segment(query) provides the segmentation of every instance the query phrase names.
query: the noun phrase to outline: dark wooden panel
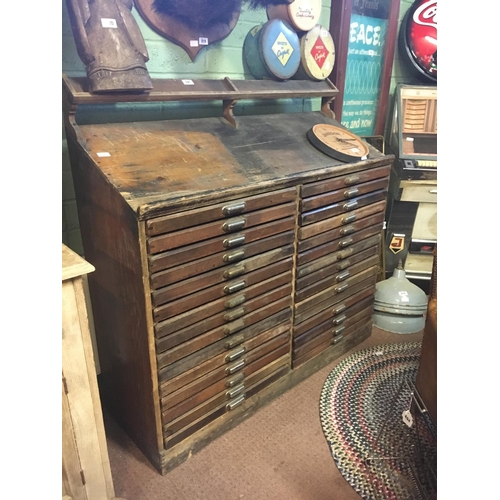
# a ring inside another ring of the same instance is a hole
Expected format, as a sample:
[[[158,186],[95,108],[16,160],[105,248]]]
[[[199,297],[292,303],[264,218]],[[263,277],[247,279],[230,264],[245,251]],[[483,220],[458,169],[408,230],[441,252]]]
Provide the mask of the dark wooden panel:
[[[225,372],[227,363],[226,358],[228,349],[225,345],[225,350],[221,353],[215,356],[202,361],[191,369],[165,381],[160,381],[160,392],[162,397],[165,397],[172,393],[177,391],[184,386],[192,383],[213,371],[222,368],[226,376],[228,374]],[[246,357],[250,360],[253,356],[253,350],[265,343],[267,343],[271,340],[277,338],[285,337],[289,338],[290,334],[290,325],[286,323],[282,323],[275,327],[267,330],[252,338],[246,341],[242,341],[238,345],[245,346],[246,350]]]
[[[349,175],[327,179],[317,182],[305,184],[300,187],[300,197],[303,199],[331,191],[335,191],[344,187],[348,187],[376,179],[380,178],[389,177],[391,165],[381,167],[372,169],[349,174]]]
[[[178,361],[170,362],[167,354],[158,356],[159,377],[161,381],[167,380],[176,376],[192,368],[201,362],[226,350],[227,339],[223,338],[211,344],[204,348],[190,354],[184,358]],[[277,313],[249,326],[238,332],[239,336],[243,336],[245,341],[253,337],[286,321],[289,321],[291,317],[291,312],[289,308],[285,308]],[[264,311],[260,311],[259,314],[265,314],[268,310]]]
[[[152,236],[175,231],[190,227],[197,227],[212,221],[223,219],[229,220],[236,215],[245,215],[255,210],[288,202],[294,201],[296,197],[296,187],[283,190],[275,191],[228,201],[218,204],[187,211],[167,216],[153,218],[146,221],[146,231],[148,236]]]
[[[303,214],[298,218],[301,226],[314,223],[337,215],[350,212],[356,209],[376,202],[385,200],[387,195],[387,190],[380,190],[347,200],[322,207]]]
[[[321,279],[306,287],[296,291],[295,296],[297,302],[302,301],[336,284],[340,284],[346,281],[351,276],[353,276],[361,272],[370,267],[377,266],[379,261],[379,255],[375,255],[349,267],[343,271],[327,276],[327,278]]]
[[[220,285],[216,290],[212,290],[212,296],[219,298],[208,302],[207,295],[202,293],[200,298],[196,295],[187,299],[182,299],[174,305],[167,304],[153,311],[155,321],[163,321],[156,326],[158,333],[167,326],[173,331],[184,327],[223,311],[228,311],[246,303],[259,295],[290,282],[291,270],[279,274],[275,274],[265,268],[266,272],[258,273],[264,276],[254,285],[248,286],[249,280],[243,279],[224,286]],[[238,290],[230,294],[231,286],[235,286]],[[280,267],[286,269],[288,263],[284,261]],[[202,301],[202,305],[198,307],[192,305]],[[268,275],[273,277],[265,279]]]
[[[263,272],[266,272],[265,268],[271,271],[271,264],[286,259],[293,254],[294,250],[293,243],[283,247],[275,249],[269,251],[251,258],[245,259],[235,264],[200,275],[159,289],[152,292],[153,302],[155,306],[184,297],[195,292],[197,296],[200,291],[226,281],[227,286],[231,284],[229,280],[242,277],[250,283],[251,279],[245,276],[253,271],[264,268]],[[224,287],[220,287],[219,291]],[[206,293],[210,293],[209,289]]]
[[[300,201],[300,208],[302,213],[306,213],[315,210],[319,208],[328,206],[340,201],[351,199],[379,190],[387,189],[388,185],[388,178],[382,178],[349,187],[345,187],[342,189],[325,193],[309,198],[305,198]]]
[[[294,238],[293,230],[274,236],[246,245],[242,249],[228,250],[170,270],[162,271],[156,273],[151,276],[151,284],[154,289],[196,276],[202,273],[210,271],[214,269],[226,266],[230,263],[240,262],[244,259],[263,253],[275,248],[285,246],[293,242]]]
[[[300,241],[328,231],[335,228],[347,225],[380,212],[384,212],[386,204],[385,201],[380,201],[366,206],[348,213],[327,219],[321,221],[298,229],[298,237]]]
[[[296,275],[299,278],[318,271],[336,263],[341,266],[339,270],[343,269],[347,266],[346,262],[351,260],[351,258],[359,253],[371,248],[376,247],[380,244],[381,236],[378,234],[360,241],[345,249],[330,253],[321,258],[317,258],[306,264],[301,265],[297,270]]]
[[[188,311],[185,315],[180,315],[158,325],[157,334],[159,338],[156,343],[158,352],[169,349],[200,335],[207,331],[240,319],[241,318],[245,325],[250,319],[246,316],[267,305],[286,297],[291,294],[291,283],[290,276],[285,274],[281,282],[285,283],[281,287],[274,277],[265,283],[272,290],[265,293],[261,293],[256,297],[242,304],[238,307],[209,317],[207,316],[212,312],[211,304],[204,306],[201,311],[194,311],[191,316]],[[202,318],[202,313],[208,315]],[[177,329],[182,325],[183,329]],[[194,319],[193,323],[189,322]],[[200,313],[198,316],[196,312]]]
[[[384,220],[384,212],[379,212],[374,215],[367,217],[344,226],[333,229],[309,238],[298,243],[298,252],[301,253],[305,252],[310,249],[340,238],[348,237],[361,230],[370,227],[378,228],[378,232],[382,230],[382,224]]]
[[[295,319],[297,323],[310,316],[303,314],[306,310],[321,303],[326,307],[331,303],[336,303],[339,296],[353,286],[373,276],[377,276],[378,268],[374,266],[348,278],[348,279],[340,284],[336,284],[301,302],[295,304]]]
[[[185,264],[222,251],[228,251],[231,249],[244,248],[249,244],[268,237],[294,229],[294,217],[289,217],[284,219],[265,224],[222,237],[212,239],[196,244],[187,245],[170,251],[159,253],[149,258],[150,264],[150,269],[154,270],[163,269],[168,269]]]
[[[353,254],[354,250],[350,251],[350,247],[356,243],[373,236],[381,237],[382,224],[376,224],[347,236],[342,237],[319,246],[315,247],[310,250],[300,253],[297,258],[297,262],[299,266],[303,266],[305,264],[329,254],[340,250],[344,250],[344,253],[340,252],[337,256],[339,260]]]
[[[351,288],[351,295],[346,295],[344,299],[323,310],[318,313],[313,315],[307,320],[293,326],[293,337],[296,338],[302,335],[317,325],[325,321],[330,320],[335,317],[342,314],[357,303],[373,295],[376,287],[373,285],[368,287],[364,286],[363,282]],[[353,292],[357,287],[358,291]]]

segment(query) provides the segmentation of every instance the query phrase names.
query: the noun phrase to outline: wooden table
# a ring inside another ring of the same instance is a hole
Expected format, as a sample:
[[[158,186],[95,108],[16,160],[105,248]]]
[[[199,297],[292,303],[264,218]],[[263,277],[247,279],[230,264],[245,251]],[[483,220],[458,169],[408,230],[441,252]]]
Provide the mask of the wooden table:
[[[111,474],[100,400],[98,389],[83,286],[83,276],[94,271],[94,267],[63,244],[62,249],[62,496],[63,500],[109,500],[116,499]]]

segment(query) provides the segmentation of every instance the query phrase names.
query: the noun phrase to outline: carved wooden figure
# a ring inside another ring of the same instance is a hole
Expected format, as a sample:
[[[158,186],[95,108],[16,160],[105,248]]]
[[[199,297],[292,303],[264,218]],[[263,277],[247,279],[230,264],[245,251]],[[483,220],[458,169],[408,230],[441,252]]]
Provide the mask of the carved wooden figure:
[[[85,63],[89,84],[89,91],[95,93],[125,91],[143,91],[152,89],[152,83],[145,63],[149,60],[147,49],[141,32],[131,12],[133,5],[133,0],[66,0],[73,33],[79,57]]]

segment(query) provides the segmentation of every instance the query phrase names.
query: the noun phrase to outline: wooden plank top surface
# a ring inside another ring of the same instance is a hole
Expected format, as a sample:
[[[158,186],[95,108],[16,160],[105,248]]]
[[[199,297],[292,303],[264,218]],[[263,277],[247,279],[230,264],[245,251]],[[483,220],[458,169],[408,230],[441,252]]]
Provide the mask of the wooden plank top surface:
[[[95,270],[94,266],[93,266],[72,250],[66,246],[67,245],[62,244],[62,281],[63,281],[89,273]]]
[[[222,118],[212,118],[78,125],[81,142],[86,151],[107,179],[141,218],[148,214],[165,212],[165,208],[186,205],[190,202],[204,200],[207,204],[227,196],[246,196],[250,185],[254,191],[290,186],[297,183],[297,179],[314,181],[330,175],[333,169],[340,175],[382,164],[387,164],[391,159],[370,146],[369,160],[355,163],[343,163],[324,154],[311,145],[305,134],[316,122],[340,125],[320,112],[298,113],[244,116],[238,117],[238,127],[234,128]]]

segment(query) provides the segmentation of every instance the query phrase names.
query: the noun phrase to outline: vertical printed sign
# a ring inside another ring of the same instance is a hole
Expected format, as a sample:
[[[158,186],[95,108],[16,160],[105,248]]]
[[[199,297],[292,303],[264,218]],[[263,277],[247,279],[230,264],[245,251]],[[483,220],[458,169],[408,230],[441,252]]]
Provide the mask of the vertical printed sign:
[[[383,61],[388,24],[390,0],[353,0],[349,37],[348,51],[341,123],[354,133],[360,135],[373,135],[380,92]]]

